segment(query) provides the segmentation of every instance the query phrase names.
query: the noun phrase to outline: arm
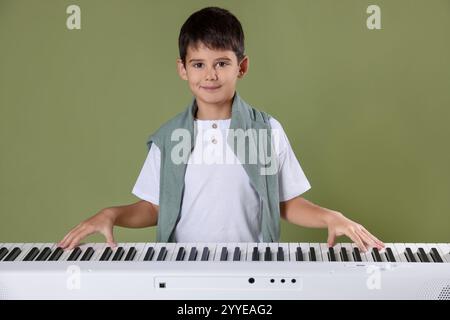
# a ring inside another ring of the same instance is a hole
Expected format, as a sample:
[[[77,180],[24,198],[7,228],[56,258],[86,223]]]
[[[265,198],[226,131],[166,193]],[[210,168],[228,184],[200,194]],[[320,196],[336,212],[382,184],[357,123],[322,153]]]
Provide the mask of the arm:
[[[318,206],[307,200],[299,196],[284,202],[280,203],[280,216],[291,223],[301,226],[315,228],[328,228],[328,246],[334,246],[336,236],[346,235],[357,244],[362,251],[367,251],[367,246],[381,248],[385,245],[361,225],[347,218],[340,212]]]
[[[142,200],[135,203],[128,205],[107,208],[103,209],[93,216],[82,222],[70,231],[58,244],[59,247],[71,249],[78,245],[82,239],[91,234],[99,232],[104,235],[107,241],[110,246],[115,246],[113,234],[113,229],[114,225],[131,228],[142,228],[156,225],[158,219],[159,207],[147,201]]]

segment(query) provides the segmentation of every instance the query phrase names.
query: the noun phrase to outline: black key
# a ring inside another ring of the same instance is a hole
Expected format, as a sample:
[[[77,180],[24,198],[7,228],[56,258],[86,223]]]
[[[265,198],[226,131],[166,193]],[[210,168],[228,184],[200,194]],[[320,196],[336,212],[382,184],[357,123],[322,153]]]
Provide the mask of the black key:
[[[387,247],[389,248],[386,248],[386,254],[385,252],[386,257],[389,262],[396,262],[396,260],[393,253],[391,248]]]
[[[112,254],[112,251],[111,247],[106,247],[104,251],[101,257],[100,256],[100,261],[108,261]]]
[[[44,261],[49,257],[51,253],[51,249],[49,247],[45,247],[40,253],[36,259],[36,261]]]
[[[432,248],[430,252],[430,255],[434,261],[435,262],[439,263],[443,263],[443,261],[439,253],[436,248]],[[1,257],[0,259],[1,261]]]
[[[209,249],[208,247],[204,247],[203,251],[202,252],[201,261],[208,261],[209,255]]]
[[[124,260],[127,261],[132,261],[134,258],[137,252],[136,248],[134,247],[130,247]]]
[[[122,258],[125,252],[125,249],[122,247],[118,247],[112,259],[112,261],[120,261]]]
[[[61,247],[57,247],[50,256],[48,260],[49,261],[58,261],[61,256],[62,255],[64,251]]]
[[[296,261],[303,261],[303,255],[301,247],[297,247],[296,250]]]
[[[277,256],[277,261],[284,261],[284,252],[282,247],[278,247]]]
[[[190,252],[188,260],[191,261],[195,261],[197,257],[198,251],[196,247],[192,247]]]
[[[226,247],[222,247],[220,259],[220,261],[226,261],[228,256],[228,251]]]
[[[77,247],[72,251],[72,252],[68,258],[67,260],[70,261],[76,261],[80,255],[82,251],[81,248]]]
[[[176,261],[183,261],[184,259],[185,253],[185,249],[184,247],[180,247],[177,254],[176,259]]]
[[[376,263],[377,262],[382,262],[382,261],[381,257],[377,248],[373,248],[372,251],[372,256]]]
[[[151,261],[155,251],[153,247],[149,247],[144,257],[144,261]]]
[[[310,261],[316,261],[316,257],[315,248],[311,247],[309,253],[309,257]]]
[[[271,247],[266,247],[264,255],[264,261],[272,261],[272,254],[270,248]]]
[[[21,249],[17,247],[16,247],[5,257],[4,261],[14,261],[20,254],[21,253]]]
[[[94,247],[88,247],[83,255],[80,260],[83,261],[89,261],[93,255],[95,251],[93,248]]]
[[[167,251],[166,247],[162,247],[160,250],[159,255],[158,253],[157,261],[164,261],[167,255]]]
[[[352,252],[354,260],[360,262],[362,261],[360,253],[359,248],[355,247],[353,250],[353,254]]]
[[[425,252],[423,248],[418,248],[418,253],[417,253],[419,257],[422,262],[429,263],[430,261]]]
[[[328,255],[329,262],[330,261],[336,261],[336,257],[335,254],[334,249],[333,247],[329,247],[327,255]]]
[[[241,252],[239,247],[235,247],[235,249],[233,255],[233,261],[240,261]]]
[[[9,251],[9,250],[3,247],[1,248],[0,249],[0,262],[3,258],[4,257],[5,257]]]
[[[39,251],[40,250],[36,247],[33,247],[24,258],[23,261],[33,261],[36,256],[38,255]]]
[[[259,252],[257,247],[255,247],[253,248],[252,257],[252,261],[259,261]]]
[[[342,247],[341,248],[340,252],[341,260],[344,261],[349,261],[349,260],[346,248]]]
[[[406,248],[405,251],[406,249],[405,255],[408,261],[411,262],[416,262],[416,260],[410,248]]]

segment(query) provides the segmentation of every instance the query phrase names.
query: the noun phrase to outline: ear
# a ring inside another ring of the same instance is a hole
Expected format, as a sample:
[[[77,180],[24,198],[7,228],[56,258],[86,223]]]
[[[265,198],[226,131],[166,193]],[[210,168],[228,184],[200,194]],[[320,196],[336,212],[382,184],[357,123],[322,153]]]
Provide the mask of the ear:
[[[239,64],[239,71],[238,78],[242,79],[244,75],[248,72],[249,64],[249,58],[248,56],[244,56],[244,57]]]
[[[177,71],[179,75],[182,80],[188,80],[187,76],[187,72],[183,63],[181,59],[179,57],[176,61],[177,65]]]

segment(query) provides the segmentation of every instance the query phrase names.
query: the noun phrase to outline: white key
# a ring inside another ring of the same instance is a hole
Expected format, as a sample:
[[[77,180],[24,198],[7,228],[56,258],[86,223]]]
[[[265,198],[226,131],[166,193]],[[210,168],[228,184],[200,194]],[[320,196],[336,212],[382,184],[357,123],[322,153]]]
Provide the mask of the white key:
[[[449,262],[450,264],[450,244],[444,243],[438,243],[437,245],[441,251],[441,256],[444,262]]]
[[[297,243],[288,243],[289,250],[288,253],[289,257],[289,261],[296,261],[296,249],[299,244]]]
[[[156,247],[156,243],[145,243],[141,242],[135,244],[136,252],[137,250],[136,255],[134,259],[134,261],[144,261],[144,259],[149,247],[153,247],[154,248]],[[155,253],[154,253],[152,258],[151,261],[155,260]]]
[[[107,246],[103,243],[94,243],[93,248],[95,252],[94,252],[93,256],[92,256],[90,261],[99,261],[104,251],[104,248]]]
[[[22,250],[18,257],[14,260],[17,261],[23,261],[23,260],[28,253],[30,252],[33,247],[37,247],[39,250],[41,245],[38,242],[37,244],[31,243],[26,243],[22,245],[21,250]]]

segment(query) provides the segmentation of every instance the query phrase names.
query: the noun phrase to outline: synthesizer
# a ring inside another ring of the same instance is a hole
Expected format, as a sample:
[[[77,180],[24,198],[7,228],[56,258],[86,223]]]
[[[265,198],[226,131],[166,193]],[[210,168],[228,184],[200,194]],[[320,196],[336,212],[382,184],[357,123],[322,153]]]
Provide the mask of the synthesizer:
[[[372,248],[365,252],[360,251],[354,243],[340,243],[330,247],[324,243],[118,243],[114,249],[103,243],[85,243],[71,250],[63,250],[54,243],[0,243],[0,299],[205,299],[211,300],[242,299],[425,299],[450,300],[450,243],[387,243],[383,251]]]

